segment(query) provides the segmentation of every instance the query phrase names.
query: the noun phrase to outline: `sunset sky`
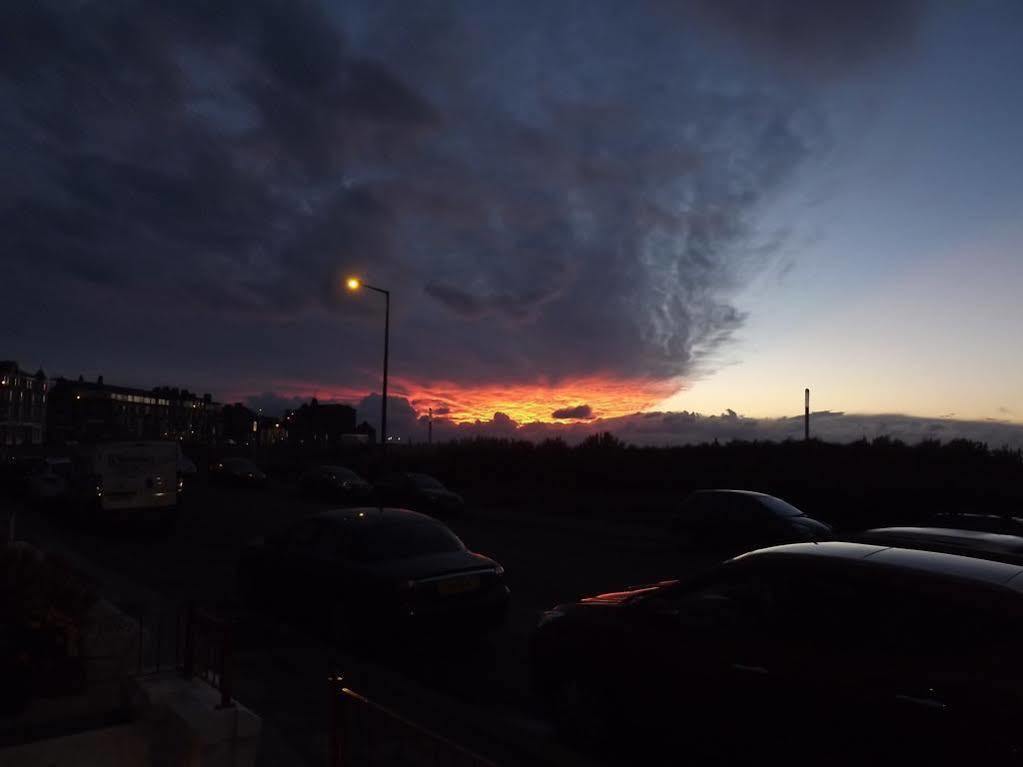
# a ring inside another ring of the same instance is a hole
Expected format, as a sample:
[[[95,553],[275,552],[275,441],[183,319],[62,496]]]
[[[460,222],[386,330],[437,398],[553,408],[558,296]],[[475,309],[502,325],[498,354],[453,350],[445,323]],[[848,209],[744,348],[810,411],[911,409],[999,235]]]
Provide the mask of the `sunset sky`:
[[[391,390],[413,418],[429,409],[450,422],[590,422],[654,410],[774,418],[799,414],[807,385],[819,410],[1023,423],[1023,84],[1023,6],[1011,0],[971,3],[694,0],[466,2],[236,0],[214,3],[125,1],[6,3],[0,11],[6,42],[0,49],[0,222],[4,281],[0,355],[54,375],[86,375],[132,386],[177,385],[277,411],[310,397],[357,403],[379,390],[383,324],[381,296],[343,289],[349,274],[392,290]]]

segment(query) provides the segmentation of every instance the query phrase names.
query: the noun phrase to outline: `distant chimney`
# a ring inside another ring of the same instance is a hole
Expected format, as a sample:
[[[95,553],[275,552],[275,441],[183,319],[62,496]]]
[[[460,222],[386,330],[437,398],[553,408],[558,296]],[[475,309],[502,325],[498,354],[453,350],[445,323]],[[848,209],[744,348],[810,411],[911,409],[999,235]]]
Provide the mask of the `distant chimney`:
[[[810,388],[805,388],[805,399],[804,406],[805,410],[804,415],[804,440],[809,442],[810,436]]]

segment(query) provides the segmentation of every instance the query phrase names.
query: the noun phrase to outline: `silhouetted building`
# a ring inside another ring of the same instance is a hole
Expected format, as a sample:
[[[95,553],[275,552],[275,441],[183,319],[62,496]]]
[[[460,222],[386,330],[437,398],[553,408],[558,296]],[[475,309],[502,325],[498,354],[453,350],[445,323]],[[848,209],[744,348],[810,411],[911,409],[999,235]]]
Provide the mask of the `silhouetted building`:
[[[218,439],[220,431],[220,405],[212,401],[211,395],[207,393],[200,396],[187,390],[174,387],[156,387],[152,393],[168,402],[168,410],[165,433],[169,438],[187,441],[198,440],[210,442]]]
[[[43,442],[46,427],[48,384],[44,373],[41,369],[34,374],[22,370],[15,361],[0,361],[0,445],[39,444]]]
[[[149,390],[105,384],[101,375],[95,383],[58,378],[52,385],[48,403],[47,439],[55,443],[84,442],[117,439],[139,439],[197,441],[207,442],[215,440],[220,432],[220,406],[208,395],[200,397],[184,390],[165,387]]]
[[[276,445],[285,441],[287,437],[287,432],[281,419],[265,416],[259,416],[257,419],[257,431],[255,437],[255,443],[262,447],[268,447]]]
[[[223,438],[239,444],[249,444],[253,442],[258,431],[259,421],[260,416],[253,410],[240,403],[229,404],[222,407]]]
[[[288,411],[285,415],[285,424],[289,441],[305,446],[328,447],[336,447],[352,442],[347,437],[356,433],[356,412],[353,407],[342,404],[320,404],[315,398],[293,411]]]

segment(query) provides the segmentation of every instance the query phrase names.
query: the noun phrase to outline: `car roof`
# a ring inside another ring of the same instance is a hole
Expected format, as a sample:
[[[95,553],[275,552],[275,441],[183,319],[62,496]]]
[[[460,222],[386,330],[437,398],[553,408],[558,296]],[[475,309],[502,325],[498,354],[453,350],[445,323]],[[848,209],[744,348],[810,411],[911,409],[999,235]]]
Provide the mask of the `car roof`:
[[[935,575],[987,585],[1003,586],[1023,593],[1023,567],[1007,563],[947,553],[850,542],[821,542],[782,545],[758,550],[739,556],[732,561],[811,559],[826,561],[853,560],[863,562],[879,569],[897,570],[902,572]]]
[[[718,489],[712,488],[710,489],[703,489],[695,491],[694,494],[731,494],[747,496],[759,498],[775,498],[766,493],[756,491],[733,489]]]
[[[367,526],[375,526],[383,524],[404,523],[428,523],[443,526],[441,522],[429,516],[405,509],[385,507],[355,507],[331,510],[314,515],[310,518],[323,520],[333,524],[357,524]]]
[[[923,543],[959,545],[994,552],[1002,552],[1012,554],[1023,554],[1023,537],[1012,535],[965,529],[933,527],[886,527],[867,530],[862,535],[874,542],[882,542],[889,538],[892,543],[917,541]]]

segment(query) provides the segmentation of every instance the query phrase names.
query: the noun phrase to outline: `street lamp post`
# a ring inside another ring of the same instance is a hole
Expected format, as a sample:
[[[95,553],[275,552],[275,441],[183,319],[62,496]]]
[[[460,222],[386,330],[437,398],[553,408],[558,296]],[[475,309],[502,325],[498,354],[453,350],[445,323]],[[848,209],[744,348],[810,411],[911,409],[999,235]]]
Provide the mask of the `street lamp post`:
[[[385,316],[382,389],[381,418],[381,449],[386,451],[387,437],[387,404],[389,345],[389,310],[390,294],[387,290],[364,283],[360,279],[352,277],[348,279],[346,283],[349,290],[354,292],[362,288],[374,291],[383,295],[385,299]]]

